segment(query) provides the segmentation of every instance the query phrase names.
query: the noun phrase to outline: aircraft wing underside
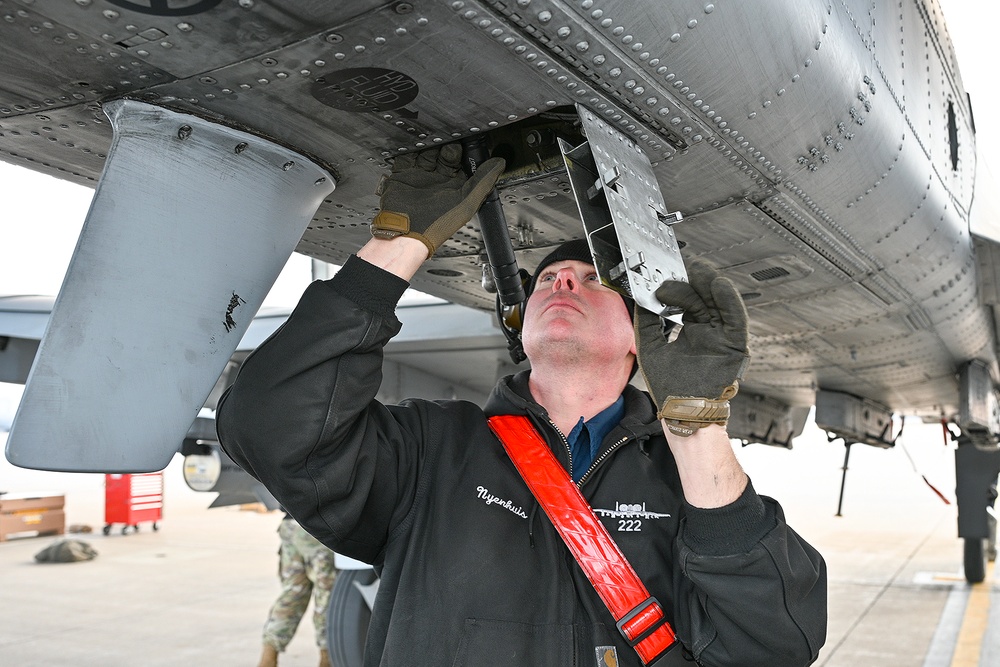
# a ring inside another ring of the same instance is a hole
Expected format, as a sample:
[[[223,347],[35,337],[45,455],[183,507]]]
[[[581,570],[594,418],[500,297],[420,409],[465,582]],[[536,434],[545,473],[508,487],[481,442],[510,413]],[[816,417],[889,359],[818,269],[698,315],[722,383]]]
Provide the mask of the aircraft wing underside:
[[[685,257],[705,257],[739,285],[751,314],[753,360],[744,391],[798,406],[812,405],[819,388],[861,396],[900,412],[949,417],[959,409],[957,368],[979,359],[996,378],[996,345],[991,302],[982,302],[970,221],[976,156],[970,109],[936,2],[806,4],[791,0],[745,3],[513,0],[504,1],[318,2],[299,0],[1,0],[0,19],[0,160],[96,187],[113,135],[101,103],[125,96],[251,132],[312,158],[336,178],[336,188],[319,206],[296,250],[338,264],[368,239],[377,183],[397,155],[482,133],[509,165],[499,189],[520,265],[531,270],[549,248],[582,232],[556,139],[583,142],[573,104],[586,106],[637,144],[650,158],[667,207],[685,218],[674,227]],[[491,310],[494,297],[482,290],[482,244],[476,220],[443,247],[412,282],[420,290],[466,305]]]

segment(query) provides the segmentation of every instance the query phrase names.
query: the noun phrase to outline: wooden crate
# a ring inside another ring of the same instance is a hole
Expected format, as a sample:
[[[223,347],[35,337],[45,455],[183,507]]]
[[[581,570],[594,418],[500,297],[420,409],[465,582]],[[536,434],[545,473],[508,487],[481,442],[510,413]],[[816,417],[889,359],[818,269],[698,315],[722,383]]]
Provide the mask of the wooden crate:
[[[64,495],[34,496],[27,494],[0,494],[0,542],[7,540],[10,536],[25,533],[34,533],[38,535],[65,533]]]

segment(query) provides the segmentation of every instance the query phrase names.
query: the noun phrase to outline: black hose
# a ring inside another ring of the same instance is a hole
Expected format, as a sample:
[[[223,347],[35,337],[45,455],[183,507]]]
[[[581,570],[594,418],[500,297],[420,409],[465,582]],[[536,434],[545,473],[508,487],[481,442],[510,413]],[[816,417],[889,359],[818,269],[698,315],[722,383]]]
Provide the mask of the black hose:
[[[518,274],[518,268],[498,191],[494,187],[478,211],[483,243],[487,254],[491,270],[501,303],[505,306],[511,306],[521,303],[525,297],[522,282]],[[465,170],[469,174],[475,173],[477,167],[489,158],[485,137],[480,135],[467,138],[462,140]]]

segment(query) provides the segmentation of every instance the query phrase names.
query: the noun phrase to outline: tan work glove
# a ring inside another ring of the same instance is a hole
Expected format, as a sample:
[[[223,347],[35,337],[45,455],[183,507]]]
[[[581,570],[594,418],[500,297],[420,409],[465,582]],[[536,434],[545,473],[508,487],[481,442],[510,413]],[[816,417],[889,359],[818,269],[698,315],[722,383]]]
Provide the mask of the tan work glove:
[[[381,210],[371,223],[372,236],[389,240],[398,236],[408,236],[422,241],[427,247],[429,256],[474,216],[494,186],[505,167],[504,159],[494,158],[483,162],[472,177],[467,179],[461,168],[462,148],[456,143],[396,158],[391,176],[379,186]]]
[[[663,305],[681,307],[683,326],[675,340],[667,342],[660,317],[638,307],[634,318],[639,366],[657,408],[657,417],[663,419],[671,433],[687,437],[703,426],[714,423],[725,425],[730,413],[728,400],[735,395],[750,358],[748,348],[748,317],[744,303],[734,284],[703,261],[695,260],[688,267],[689,282],[665,281],[654,294]]]

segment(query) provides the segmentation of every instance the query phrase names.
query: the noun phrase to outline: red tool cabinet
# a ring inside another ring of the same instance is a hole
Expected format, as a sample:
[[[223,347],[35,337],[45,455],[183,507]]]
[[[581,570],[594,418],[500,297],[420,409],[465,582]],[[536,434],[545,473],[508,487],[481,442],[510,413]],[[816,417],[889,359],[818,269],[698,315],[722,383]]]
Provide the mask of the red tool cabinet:
[[[105,498],[105,525],[102,531],[105,535],[109,534],[114,524],[122,524],[122,535],[127,534],[128,530],[138,531],[140,522],[152,522],[153,531],[159,530],[158,521],[162,519],[163,499],[163,476],[162,472],[143,474],[107,474],[105,482],[106,491]]]

